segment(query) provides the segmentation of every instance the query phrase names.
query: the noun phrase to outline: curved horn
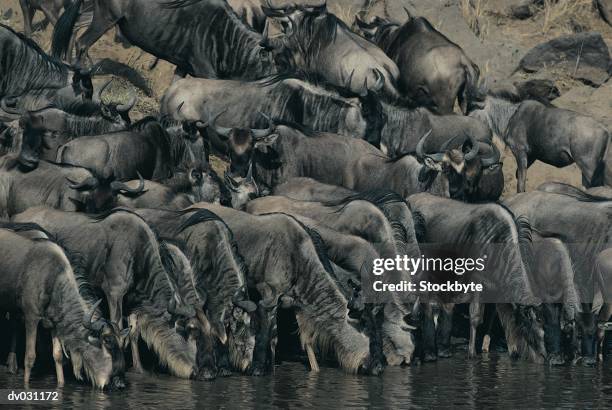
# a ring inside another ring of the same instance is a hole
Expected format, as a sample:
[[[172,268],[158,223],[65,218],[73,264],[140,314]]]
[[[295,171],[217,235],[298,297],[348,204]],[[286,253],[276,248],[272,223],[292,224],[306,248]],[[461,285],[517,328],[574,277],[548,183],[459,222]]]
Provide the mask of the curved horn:
[[[253,171],[252,173],[253,167],[253,163],[252,160],[249,164],[249,166],[246,177],[245,176],[245,181],[248,182],[252,182],[253,180]]]
[[[94,189],[99,185],[99,181],[94,177],[89,177],[79,183],[68,178],[65,179],[69,182],[69,187],[72,189],[79,191],[83,190]]]
[[[95,92],[92,98],[93,101],[97,103],[101,103],[102,101],[102,95],[106,88],[112,83],[113,79],[114,78],[111,78],[101,85],[99,89]]]
[[[501,155],[496,145],[492,142],[491,141],[491,146],[492,154],[484,158],[481,158],[481,162],[482,166],[488,166],[499,163],[500,159],[501,159]]]
[[[137,93],[133,92],[131,93],[131,97],[129,100],[126,104],[117,105],[116,109],[120,112],[128,112],[133,108],[136,103],[138,99],[136,94]]]
[[[416,147],[416,154],[418,159],[422,159],[424,157],[425,153],[423,152],[424,144],[426,140],[432,132],[431,128],[419,141]]]
[[[83,321],[83,325],[86,329],[94,331],[98,331],[101,329],[101,325],[99,323],[100,321],[98,320],[94,322],[93,317],[97,309],[101,303],[103,299],[99,299],[92,307],[90,313],[85,315]]]
[[[261,112],[258,113],[265,118],[268,122],[268,128],[264,129],[251,129],[252,136],[256,139],[260,139],[266,137],[272,133],[274,129],[274,124],[270,117],[265,114]]]
[[[420,307],[420,296],[418,296],[413,306],[413,308],[411,313],[415,316],[419,313]]]
[[[479,151],[479,143],[477,139],[472,136],[470,136],[469,140],[471,141],[472,147],[470,151],[464,155],[464,159],[465,161],[469,161],[475,158],[477,155]]]
[[[406,6],[403,7],[403,8],[408,18],[408,22],[409,21],[412,19],[412,16],[410,12]]]
[[[376,76],[376,81],[372,89],[372,91],[378,92],[379,91],[384,87],[385,79],[384,74],[378,69],[374,69],[374,72]]]
[[[224,127],[223,127],[216,125],[216,121],[226,110],[220,112],[215,116],[208,122],[210,127],[214,129],[217,134],[222,136],[226,138],[228,138],[232,128]]]
[[[347,80],[347,85],[346,83],[345,87],[349,91],[351,86],[352,80],[354,73],[355,70],[353,69],[350,74]]]
[[[114,194],[116,194],[122,191],[129,194],[138,194],[143,192],[145,187],[145,183],[144,179],[141,174],[137,172],[139,179],[139,186],[136,188],[131,188],[124,183],[117,181],[115,181],[110,184],[111,190]]]

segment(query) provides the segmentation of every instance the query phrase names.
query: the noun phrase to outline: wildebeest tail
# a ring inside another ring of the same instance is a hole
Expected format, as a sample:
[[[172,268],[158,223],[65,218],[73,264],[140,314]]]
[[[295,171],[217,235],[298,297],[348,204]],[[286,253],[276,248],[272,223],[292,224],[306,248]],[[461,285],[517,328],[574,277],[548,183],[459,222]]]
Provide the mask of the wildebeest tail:
[[[168,326],[168,322],[164,320],[163,315],[158,312],[153,308],[145,305],[140,307],[134,312],[137,316],[138,330],[142,339],[146,342],[147,346],[155,352],[161,365],[167,368],[169,372],[175,376],[187,379],[193,375],[195,370],[195,358],[190,353],[185,339]]]
[[[92,69],[92,76],[111,74],[123,78],[144,92],[148,96],[152,96],[152,90],[147,79],[139,72],[135,69],[125,64],[109,59],[103,59],[95,63]]]
[[[478,86],[480,74],[480,71],[478,66],[472,62],[466,59],[463,63],[464,73],[464,82],[457,97],[461,110],[464,115],[467,115],[469,102],[478,96]]]
[[[67,7],[62,15],[58,20],[53,31],[51,53],[56,58],[66,60],[67,54],[75,25],[80,15],[80,10],[84,0],[77,0]]]

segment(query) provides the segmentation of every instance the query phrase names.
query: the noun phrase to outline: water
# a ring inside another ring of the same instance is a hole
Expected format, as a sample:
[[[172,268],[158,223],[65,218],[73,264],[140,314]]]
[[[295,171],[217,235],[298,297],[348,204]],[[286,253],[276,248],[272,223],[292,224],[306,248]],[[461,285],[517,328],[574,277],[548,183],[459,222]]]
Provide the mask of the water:
[[[323,368],[319,374],[309,373],[302,364],[284,363],[278,366],[274,375],[264,377],[234,376],[209,382],[183,380],[160,374],[137,374],[129,372],[127,376],[129,386],[123,391],[110,393],[95,391],[87,385],[70,382],[61,390],[57,407],[109,409],[152,409],[234,408],[238,407],[259,408],[424,408],[470,407],[539,408],[612,408],[612,370],[609,360],[596,368],[587,368],[580,365],[554,368],[522,362],[514,362],[504,355],[483,356],[469,361],[462,351],[453,358],[406,368],[388,368],[382,377],[350,376],[337,369]],[[31,388],[55,390],[55,376],[35,374]],[[21,388],[21,376],[10,376],[0,368],[0,387],[5,388]],[[46,407],[31,404],[32,409]]]

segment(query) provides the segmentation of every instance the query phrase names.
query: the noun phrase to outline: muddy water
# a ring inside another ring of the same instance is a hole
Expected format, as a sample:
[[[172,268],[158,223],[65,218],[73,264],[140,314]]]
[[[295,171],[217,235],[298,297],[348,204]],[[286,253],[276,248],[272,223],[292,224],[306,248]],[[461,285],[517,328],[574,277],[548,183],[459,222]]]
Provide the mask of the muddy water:
[[[285,363],[277,367],[274,375],[262,378],[235,376],[210,382],[186,381],[162,375],[128,373],[128,387],[124,391],[107,393],[94,391],[86,385],[69,382],[60,392],[58,407],[113,409],[147,409],[152,408],[173,409],[250,407],[255,408],[293,408],[297,407],[316,408],[430,408],[461,407],[548,408],[610,408],[612,404],[612,364],[609,360],[595,369],[579,366],[552,368],[512,361],[504,355],[493,355],[469,361],[461,351],[453,358],[408,368],[389,368],[382,377],[364,377],[347,375],[338,369],[323,368],[319,374],[309,374],[301,364]],[[55,378],[51,375],[34,375],[32,388],[55,390]],[[0,368],[0,388],[18,388],[22,385],[19,377],[9,376]],[[47,406],[31,405],[32,410]]]

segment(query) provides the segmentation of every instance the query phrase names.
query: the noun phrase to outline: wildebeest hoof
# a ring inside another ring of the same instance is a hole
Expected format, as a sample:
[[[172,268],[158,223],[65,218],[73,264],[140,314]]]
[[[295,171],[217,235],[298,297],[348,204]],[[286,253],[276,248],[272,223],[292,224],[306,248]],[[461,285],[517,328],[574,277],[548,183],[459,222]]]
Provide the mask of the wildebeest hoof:
[[[204,368],[199,371],[197,378],[198,380],[211,381],[215,379],[216,377],[216,372],[210,369]]]
[[[548,357],[547,361],[549,365],[554,366],[559,366],[565,364],[565,361],[562,355],[558,354],[552,354]]]
[[[218,377],[228,377],[232,375],[232,373],[230,369],[226,368],[220,368],[218,372]]]
[[[14,353],[9,353],[7,359],[7,363],[8,371],[12,374],[16,374],[18,370],[17,360],[16,355],[16,353],[12,352]]]
[[[424,356],[423,361],[426,362],[433,362],[437,361],[437,357],[435,354],[431,353],[426,353]]]
[[[450,349],[439,349],[438,352],[438,357],[441,358],[448,358],[452,357],[452,353],[451,353]]]

